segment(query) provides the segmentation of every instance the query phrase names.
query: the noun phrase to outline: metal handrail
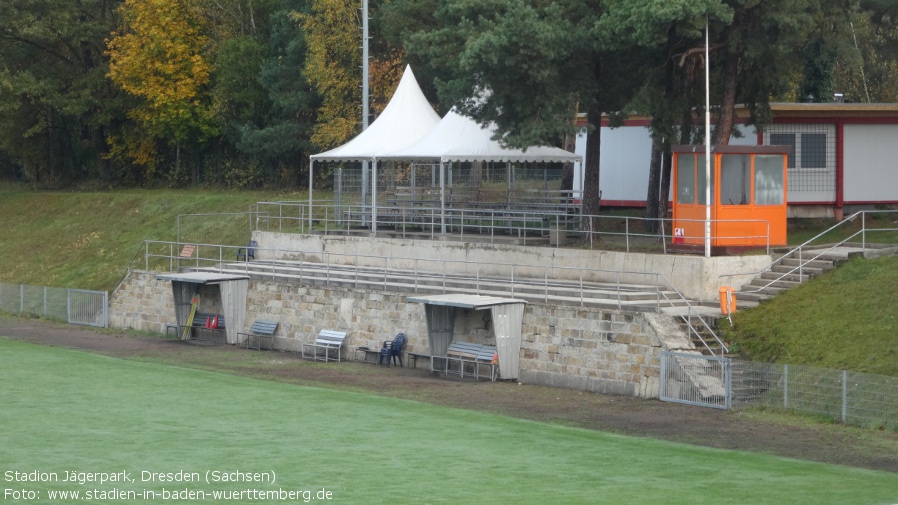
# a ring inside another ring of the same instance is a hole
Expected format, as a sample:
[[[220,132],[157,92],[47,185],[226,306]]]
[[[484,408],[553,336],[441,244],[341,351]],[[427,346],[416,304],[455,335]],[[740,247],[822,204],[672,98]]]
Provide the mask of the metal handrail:
[[[558,299],[559,295],[550,293],[560,288],[578,288],[580,306],[584,306],[589,286],[583,282],[613,283],[618,310],[624,309],[622,296],[626,291],[622,285],[625,279],[649,279],[640,285],[655,291],[655,312],[661,312],[662,305],[668,306],[687,323],[690,336],[695,335],[710,352],[715,352],[691,321],[691,316],[697,315],[695,307],[663,274],[657,273],[543,265],[525,265],[497,262],[487,264],[466,260],[448,260],[424,258],[323,252],[293,251],[278,249],[256,248],[256,258],[270,256],[271,260],[260,260],[252,262],[253,267],[267,265],[273,281],[285,266],[299,266],[298,278],[300,282],[314,278],[314,273],[309,273],[306,263],[319,263],[325,268],[324,285],[331,285],[331,270],[355,266],[347,271],[352,275],[354,287],[377,285],[388,291],[388,281],[398,272],[404,272],[412,278],[413,289],[416,294],[423,282],[430,278],[438,281],[444,294],[450,280],[462,280],[472,283],[476,293],[496,288],[490,285],[504,286],[513,295],[527,288],[542,287],[542,292],[536,291],[534,296],[541,296],[543,300]],[[197,244],[195,265],[220,271],[225,269],[250,274],[250,263],[234,261],[225,261],[225,257],[236,257],[238,246],[207,244]],[[145,251],[145,264],[148,271],[151,258],[160,259],[174,269],[174,260],[183,259],[175,256],[178,243],[159,241],[146,241],[143,247]],[[727,347],[703,318],[699,318],[706,331],[711,335],[725,354]],[[482,269],[487,265],[496,272],[507,271],[505,279],[500,273],[485,276]],[[567,278],[550,275],[550,270],[571,271]],[[447,264],[459,264],[458,273],[447,272]],[[372,281],[360,280],[366,273],[377,274]],[[308,260],[309,256],[320,258],[317,262]],[[426,268],[437,263],[443,268]],[[397,263],[410,266],[396,267]],[[255,272],[263,273],[260,269],[254,268]],[[542,275],[535,274],[540,270]]]
[[[674,239],[666,230],[673,231],[671,218],[650,218],[626,216],[584,215],[578,211],[572,214],[548,209],[529,210],[525,209],[465,208],[452,207],[445,209],[423,205],[391,206],[378,205],[378,220],[380,226],[392,226],[405,238],[410,228],[419,227],[423,233],[429,231],[430,239],[439,236],[457,236],[460,241],[472,236],[471,229],[480,231],[472,235],[486,238],[493,244],[498,230],[510,236],[517,235],[524,245],[535,234],[545,234],[554,225],[563,227],[568,233],[587,234],[591,248],[594,236],[623,237],[625,250],[630,253],[632,239],[639,237],[662,241],[663,252],[667,253],[667,241]],[[333,233],[372,233],[365,223],[370,223],[372,206],[359,204],[336,204],[329,200],[319,200],[311,206],[312,218],[305,214],[309,207],[308,202],[257,202],[254,212],[260,212],[261,205],[277,206],[277,212],[270,215],[270,219],[279,220],[275,231],[282,232],[287,228],[302,233],[310,233],[308,222],[315,222],[324,228],[314,230],[327,235]],[[759,219],[729,220],[711,220],[715,223],[761,223],[766,231],[759,235],[716,235],[713,239],[752,239],[763,242],[768,255],[770,251],[770,225],[767,220]],[[594,220],[606,222],[623,222],[624,231],[609,230],[608,225],[596,230],[591,229]],[[641,233],[634,230],[640,227],[634,223],[658,222],[659,233]],[[704,220],[677,219],[676,222],[689,222],[704,223]],[[296,211],[285,212],[283,207],[298,207]],[[705,237],[683,237],[701,241]],[[542,226],[530,226],[535,222],[541,222]],[[584,221],[588,229],[581,228]]]
[[[735,277],[756,276],[769,271],[775,266],[790,258],[795,258],[797,253],[798,265],[758,288],[753,290],[739,290],[738,293],[758,293],[789,276],[797,272],[800,279],[803,274],[803,268],[808,264],[819,259],[837,248],[849,242],[854,238],[861,234],[861,248],[866,250],[866,231],[894,231],[898,230],[889,228],[868,230],[866,224],[866,214],[871,211],[858,211],[810,239],[788,251],[765,267],[757,271],[732,274],[723,274],[719,276],[723,284],[727,283],[723,280]],[[845,238],[821,251],[809,259],[803,259],[803,251],[809,248],[812,243],[841,227],[845,226],[856,220],[859,215],[861,219],[861,229],[849,235]],[[898,213],[898,211],[872,211],[877,214],[888,213]]]

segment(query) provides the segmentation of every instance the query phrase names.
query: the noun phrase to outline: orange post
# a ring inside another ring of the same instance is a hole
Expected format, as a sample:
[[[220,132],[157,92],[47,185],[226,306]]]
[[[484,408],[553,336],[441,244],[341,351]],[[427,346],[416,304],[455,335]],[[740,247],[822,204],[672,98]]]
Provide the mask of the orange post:
[[[720,308],[722,315],[728,315],[736,311],[736,299],[734,289],[729,286],[722,286],[719,288]]]

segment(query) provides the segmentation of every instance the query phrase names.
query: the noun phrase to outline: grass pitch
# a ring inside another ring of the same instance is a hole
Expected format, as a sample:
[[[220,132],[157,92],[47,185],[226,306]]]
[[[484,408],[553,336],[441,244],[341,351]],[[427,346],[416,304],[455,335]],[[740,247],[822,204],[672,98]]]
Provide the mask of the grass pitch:
[[[35,492],[43,503],[70,503],[50,493],[79,492],[79,503],[164,502],[162,492],[203,492],[202,503],[235,503],[212,493],[232,493],[242,503],[299,503],[309,501],[354,504],[383,503],[557,503],[698,504],[703,503],[898,504],[898,475],[773,457],[601,433],[362,394],[319,389],[114,358],[0,339],[0,470],[6,503],[24,502],[22,491]],[[200,482],[142,480],[148,473],[200,475]],[[15,480],[16,473],[56,475],[57,481],[34,482]],[[128,472],[132,481],[95,482],[118,472]],[[249,473],[273,476],[274,482],[248,482]],[[231,480],[205,482],[216,470]],[[293,500],[277,498],[277,492],[296,492]],[[84,483],[63,482],[71,473]],[[84,500],[89,492],[104,499]],[[108,499],[114,490],[121,498]]]

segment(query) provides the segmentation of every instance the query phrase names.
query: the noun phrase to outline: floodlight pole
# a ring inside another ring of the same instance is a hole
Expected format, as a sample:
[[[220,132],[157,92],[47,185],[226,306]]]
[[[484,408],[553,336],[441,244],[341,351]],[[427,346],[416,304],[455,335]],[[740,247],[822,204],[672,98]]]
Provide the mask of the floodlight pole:
[[[362,72],[362,96],[361,113],[362,131],[368,128],[369,122],[369,35],[368,0],[362,0],[362,62],[361,66]],[[362,204],[364,209],[367,200],[366,195],[369,161],[362,161]],[[371,233],[376,232],[376,210],[372,204],[372,212]],[[376,176],[371,176],[371,192],[373,200],[376,189]],[[363,225],[365,214],[363,211]]]
[[[705,86],[706,90],[705,133],[705,197],[706,205],[705,228],[704,240],[705,248],[705,257],[710,258],[711,254],[711,141],[710,118],[710,80],[709,76],[710,72],[709,49],[709,23],[706,17],[705,58]]]
[[[362,129],[363,131],[369,126],[369,30],[368,7],[368,0],[362,0],[362,80]]]

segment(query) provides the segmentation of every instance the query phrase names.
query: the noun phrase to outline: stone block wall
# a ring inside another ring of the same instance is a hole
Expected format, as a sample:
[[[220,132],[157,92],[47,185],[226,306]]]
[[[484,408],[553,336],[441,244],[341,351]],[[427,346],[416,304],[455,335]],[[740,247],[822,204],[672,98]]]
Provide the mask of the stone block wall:
[[[657,398],[659,389],[661,341],[642,315],[637,313],[584,308],[540,305],[528,305],[525,310],[520,381],[595,392]]]
[[[642,314],[589,308],[527,304],[524,313],[519,382],[641,397],[658,397],[661,349],[664,344]],[[312,342],[320,329],[334,329],[348,332],[344,351],[352,357],[355,347],[378,348],[400,331],[406,333],[408,340],[406,351],[428,354],[425,312],[423,304],[406,302],[406,294],[361,291],[356,289],[309,286],[251,279],[248,286],[246,326],[256,319],[278,320],[279,326],[275,335],[275,348],[298,353],[303,342]],[[110,326],[160,332],[175,319],[170,282],[156,280],[154,272],[135,271],[112,296],[110,303]],[[495,344],[489,324],[484,318],[489,311],[460,311],[456,315],[455,335],[460,340]],[[218,287],[208,286],[201,290],[201,312],[215,312],[218,301],[215,295]]]

